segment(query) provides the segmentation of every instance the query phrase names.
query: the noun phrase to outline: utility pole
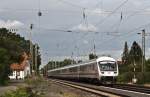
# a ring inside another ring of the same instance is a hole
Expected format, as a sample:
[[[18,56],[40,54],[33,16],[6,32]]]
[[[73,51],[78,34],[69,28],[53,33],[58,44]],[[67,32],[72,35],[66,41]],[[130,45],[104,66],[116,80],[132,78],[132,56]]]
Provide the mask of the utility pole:
[[[96,51],[95,42],[93,47],[94,51],[94,55],[96,55]]]
[[[144,72],[145,66],[145,29],[143,29],[142,32],[142,72]]]
[[[35,51],[34,49],[35,53],[34,51],[35,55],[35,59],[34,57],[35,63],[35,69],[36,75],[38,70],[37,65],[37,54],[38,56],[37,52],[38,54],[37,49],[37,44],[35,44]]]
[[[31,73],[32,75],[33,67],[33,51],[32,38],[32,34],[33,24],[31,24],[30,27],[30,34],[29,38],[30,44],[29,43],[30,47],[30,59],[31,57],[30,61],[31,69]]]
[[[142,34],[142,65],[141,68],[142,66],[141,71],[144,72],[145,66],[145,35],[146,37],[145,28],[144,30],[143,28],[142,33],[138,33],[138,34]]]

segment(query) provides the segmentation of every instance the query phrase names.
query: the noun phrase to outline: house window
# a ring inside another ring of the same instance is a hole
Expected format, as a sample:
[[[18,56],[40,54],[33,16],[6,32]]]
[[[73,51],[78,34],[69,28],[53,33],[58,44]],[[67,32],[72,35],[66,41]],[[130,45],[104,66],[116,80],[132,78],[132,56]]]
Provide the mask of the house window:
[[[20,72],[18,70],[17,72],[17,76],[20,76]]]

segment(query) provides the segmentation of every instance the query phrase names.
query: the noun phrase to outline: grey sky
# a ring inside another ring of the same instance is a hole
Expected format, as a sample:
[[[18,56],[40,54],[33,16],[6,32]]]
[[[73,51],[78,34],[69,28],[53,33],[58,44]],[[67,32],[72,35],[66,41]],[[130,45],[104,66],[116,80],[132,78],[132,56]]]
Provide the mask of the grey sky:
[[[96,46],[96,52],[100,55],[104,54],[108,54],[116,58],[116,59],[120,58],[125,41],[128,41],[129,45],[135,40],[141,44],[141,37],[135,33],[141,32],[142,29],[145,28],[147,32],[150,32],[150,24],[139,28],[137,28],[143,25],[150,23],[150,1],[148,0],[90,0],[1,0],[0,7],[0,27],[4,26],[8,28],[16,28],[20,30],[16,33],[20,33],[23,37],[24,35],[28,40],[29,32],[29,26],[32,22],[34,24],[34,28],[32,36],[33,41],[39,44],[41,48],[42,60],[43,65],[50,59],[62,59],[66,57],[70,57],[72,52],[74,52],[74,56],[84,56],[93,51],[93,42]],[[146,51],[147,51],[146,55],[149,56],[150,50],[149,37],[147,37],[146,42]],[[39,27],[39,17],[36,15],[40,7],[43,14],[40,19],[40,30]],[[85,7],[85,13],[88,19],[84,20],[83,17],[83,11]],[[64,32],[60,30],[68,31],[66,30],[73,30],[73,32]],[[121,5],[123,5],[115,11],[114,10]],[[125,4],[121,4],[126,1],[128,1]],[[121,17],[122,12],[122,21],[120,21]],[[117,31],[119,33],[113,33]],[[39,6],[39,1],[41,2]],[[93,33],[98,32],[100,33]]]

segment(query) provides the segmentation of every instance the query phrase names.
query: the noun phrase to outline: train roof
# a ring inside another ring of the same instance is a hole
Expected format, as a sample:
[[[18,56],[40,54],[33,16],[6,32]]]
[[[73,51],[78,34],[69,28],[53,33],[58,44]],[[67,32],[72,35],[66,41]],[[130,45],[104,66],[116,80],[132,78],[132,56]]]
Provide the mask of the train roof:
[[[117,61],[115,59],[111,57],[103,56],[104,57],[99,57],[97,60],[97,62],[102,61]]]
[[[49,72],[54,71],[61,70],[74,67],[86,65],[94,63],[96,63],[96,62],[95,58],[94,60],[92,60],[81,63],[69,65],[62,67],[50,70],[48,70],[48,72],[51,71]]]
[[[50,72],[60,70],[71,68],[79,66],[88,65],[101,61],[116,61],[116,60],[110,57],[99,57],[99,58],[92,60],[91,60],[81,63],[69,65],[62,67],[50,70],[47,71]]]

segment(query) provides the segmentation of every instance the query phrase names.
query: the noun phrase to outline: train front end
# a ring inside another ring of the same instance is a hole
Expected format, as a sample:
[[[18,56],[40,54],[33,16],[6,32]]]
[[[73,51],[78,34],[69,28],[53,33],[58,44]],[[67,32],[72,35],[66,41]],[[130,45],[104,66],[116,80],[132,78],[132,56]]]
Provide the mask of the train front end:
[[[118,65],[116,60],[110,57],[101,57],[97,59],[98,70],[99,74],[99,79],[101,83],[108,84],[110,83],[111,84],[116,82],[116,79],[118,75]]]

